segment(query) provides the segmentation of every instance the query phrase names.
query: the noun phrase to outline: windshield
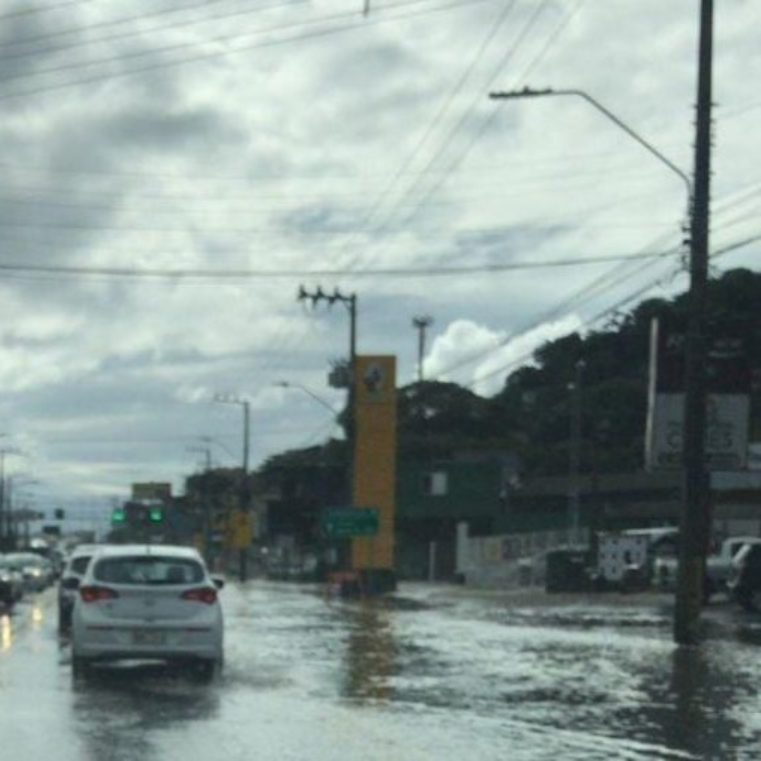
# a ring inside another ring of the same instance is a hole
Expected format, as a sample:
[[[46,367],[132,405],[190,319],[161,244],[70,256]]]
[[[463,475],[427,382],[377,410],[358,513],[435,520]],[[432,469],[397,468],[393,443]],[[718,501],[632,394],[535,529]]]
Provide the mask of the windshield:
[[[80,576],[84,575],[90,562],[91,556],[81,556],[71,560],[69,567],[69,571]]]
[[[192,584],[202,582],[206,577],[201,565],[194,561],[176,558],[152,557],[119,557],[99,560],[94,567],[93,576],[96,581],[124,585],[155,585]]]

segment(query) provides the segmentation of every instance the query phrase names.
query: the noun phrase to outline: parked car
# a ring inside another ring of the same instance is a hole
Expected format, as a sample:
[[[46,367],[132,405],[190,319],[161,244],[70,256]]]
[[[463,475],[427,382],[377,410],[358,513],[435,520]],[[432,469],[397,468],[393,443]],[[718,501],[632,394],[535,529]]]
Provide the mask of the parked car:
[[[731,594],[743,608],[750,611],[761,611],[761,544],[747,544],[738,552],[733,561],[733,576],[727,584]]]
[[[212,580],[200,554],[192,548],[163,545],[103,546],[95,552],[80,583],[72,617],[72,662],[74,675],[87,675],[92,662],[137,659],[192,662],[201,676],[209,680],[223,662],[223,616],[217,590],[223,586],[222,580]]]
[[[59,631],[67,631],[71,625],[71,619],[74,603],[81,580],[85,574],[91,559],[98,548],[98,545],[87,544],[76,547],[66,560],[59,580],[58,591],[58,623]]]
[[[707,559],[704,589],[704,597],[707,602],[713,594],[727,591],[728,582],[733,575],[733,562],[739,551],[745,546],[751,544],[761,544],[761,537],[753,536],[736,536],[725,539]],[[678,565],[678,559],[676,551],[673,556],[666,556],[656,559],[654,567],[654,576],[656,584],[661,590],[675,591]]]
[[[23,552],[7,553],[5,558],[12,568],[22,574],[24,592],[38,592],[43,590],[52,583],[54,576],[54,571],[50,562],[45,558],[33,553]]]
[[[3,598],[8,600],[7,607],[10,607],[23,598],[24,590],[24,581],[22,572],[18,570],[15,564],[4,555],[0,555],[0,577],[3,581],[6,591],[0,593],[0,602]]]

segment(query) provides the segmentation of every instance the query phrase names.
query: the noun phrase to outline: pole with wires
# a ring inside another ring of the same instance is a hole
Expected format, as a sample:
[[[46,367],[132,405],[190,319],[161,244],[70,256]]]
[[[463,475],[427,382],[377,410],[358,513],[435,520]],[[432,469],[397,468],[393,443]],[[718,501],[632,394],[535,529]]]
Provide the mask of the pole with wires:
[[[706,359],[707,293],[709,248],[713,31],[713,0],[701,0],[694,178],[694,196],[691,221],[690,286],[688,297],[688,325],[686,337],[686,353],[683,464],[683,504],[680,525],[680,544],[674,628],[674,640],[681,645],[694,645],[698,643],[706,558],[709,547],[711,527],[710,478],[706,463],[705,439],[706,427]]]
[[[422,383],[424,379],[424,370],[423,366],[425,353],[426,339],[426,334],[427,328],[433,324],[434,320],[430,315],[421,315],[413,318],[412,323],[413,327],[418,331],[418,354],[417,377],[418,383]]]
[[[330,308],[337,303],[343,304],[347,309],[349,316],[349,355],[346,382],[348,393],[346,424],[347,452],[346,488],[347,496],[347,504],[353,504],[353,463],[355,439],[355,427],[354,414],[355,392],[354,374],[356,364],[357,342],[357,293],[344,294],[336,288],[332,293],[325,293],[320,286],[314,291],[307,291],[304,286],[300,286],[297,296],[298,301],[310,301],[313,307],[322,302],[326,302]]]

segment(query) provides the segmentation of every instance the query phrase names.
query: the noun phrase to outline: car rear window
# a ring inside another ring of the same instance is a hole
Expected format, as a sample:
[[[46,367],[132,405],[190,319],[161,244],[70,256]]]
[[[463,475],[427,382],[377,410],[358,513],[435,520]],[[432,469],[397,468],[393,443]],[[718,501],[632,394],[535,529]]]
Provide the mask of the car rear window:
[[[101,582],[126,585],[155,585],[192,584],[202,582],[205,577],[204,569],[198,562],[188,559],[154,556],[125,556],[116,558],[106,558],[99,561],[94,570],[94,578]]]
[[[74,573],[79,575],[83,575],[86,571],[91,558],[91,556],[82,556],[74,559],[71,562],[70,570]]]

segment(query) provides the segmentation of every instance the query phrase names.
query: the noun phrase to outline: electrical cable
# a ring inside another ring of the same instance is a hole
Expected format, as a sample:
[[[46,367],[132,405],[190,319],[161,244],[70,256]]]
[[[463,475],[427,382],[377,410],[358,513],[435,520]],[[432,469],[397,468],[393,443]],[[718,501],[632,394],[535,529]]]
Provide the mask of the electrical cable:
[[[100,21],[81,26],[58,29],[37,36],[6,41],[0,47],[0,62],[32,56],[49,55],[80,47],[138,37],[159,31],[174,30],[188,26],[279,8],[306,2],[306,0],[288,0],[274,5],[245,9],[237,8],[233,11],[222,14],[206,16],[182,22],[147,28],[140,28],[104,37],[89,37],[69,44],[32,50],[4,53],[8,47],[30,45],[73,34],[91,34],[94,30],[134,23],[144,24],[146,20],[201,9],[227,2],[230,0],[204,0],[189,5],[179,6],[175,5],[157,10],[128,17]]]
[[[611,306],[583,322],[577,330],[582,330],[590,327],[606,317],[619,311],[625,306],[663,282],[665,276],[659,275],[656,279],[639,288]],[[533,357],[535,349],[531,352],[507,364],[474,379],[469,383],[463,386],[467,388],[472,387],[497,374],[513,367],[518,367]],[[711,261],[738,250],[761,240],[761,233],[722,247],[711,254]],[[673,271],[673,275],[685,274],[681,267]]]
[[[0,263],[0,272],[75,276],[92,274],[117,278],[187,278],[215,280],[220,279],[230,280],[243,279],[301,278],[310,275],[338,277],[347,273],[339,270],[275,270],[231,269],[225,270],[189,269],[120,268],[116,267],[19,264]],[[557,259],[538,262],[513,262],[502,264],[492,263],[447,267],[391,268],[369,271],[353,272],[353,276],[386,277],[443,277],[470,274],[589,265],[595,265],[612,261],[617,262],[668,257],[675,255],[675,251]]]
[[[0,93],[0,100],[19,98],[66,89],[72,87],[117,79],[167,68],[172,68],[203,61],[208,61],[254,50],[320,38],[345,32],[451,10],[492,1],[488,0],[455,0],[447,4],[399,14],[305,32],[288,37],[274,38],[229,49],[210,51],[177,60],[165,60],[140,67],[85,77],[80,79],[40,86],[24,90]],[[357,12],[327,16],[311,21],[297,22],[239,34],[232,37],[213,38],[205,42],[226,42],[302,26],[316,26],[327,22],[355,19]],[[168,48],[143,51],[131,55],[72,65],[66,68],[82,68],[111,62],[122,63],[127,58],[154,56],[158,53],[195,46],[196,42],[176,43]],[[431,0],[407,0],[392,5],[384,6],[384,11],[400,9],[429,2]],[[64,69],[60,67],[46,71],[29,72],[30,76],[57,73]]]
[[[67,2],[63,2],[42,6],[20,9],[0,14],[0,21],[8,19],[32,15],[54,11],[73,6],[85,5],[93,0],[70,0]]]

